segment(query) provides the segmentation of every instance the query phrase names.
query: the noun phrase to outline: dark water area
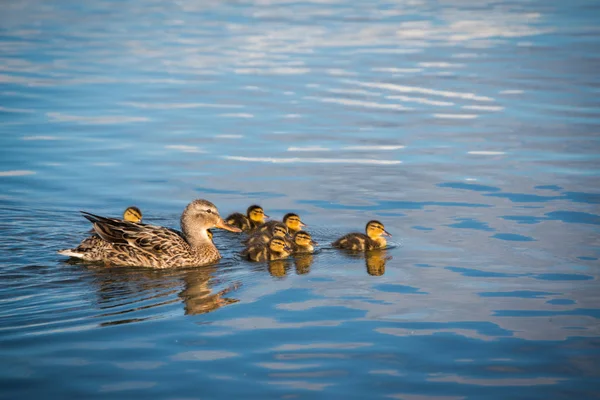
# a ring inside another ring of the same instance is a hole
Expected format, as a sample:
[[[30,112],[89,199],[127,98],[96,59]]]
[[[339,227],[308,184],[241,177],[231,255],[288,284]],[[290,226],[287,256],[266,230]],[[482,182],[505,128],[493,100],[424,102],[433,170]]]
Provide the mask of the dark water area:
[[[600,191],[599,187],[600,77],[598,6],[594,1],[368,1],[331,0],[290,2],[284,0],[76,2],[33,0],[3,4],[0,25],[0,398],[52,398],[241,399],[254,398],[535,399],[600,399]],[[290,211],[298,213],[320,245],[315,254],[268,263],[250,263],[239,256],[241,235],[216,230],[214,240],[223,257],[217,265],[179,270],[112,268],[70,260],[55,251],[79,244],[91,227],[78,210],[118,217],[130,204],[142,208],[147,223],[178,228],[181,210],[194,198],[209,199],[226,215],[258,202],[275,219]],[[369,219],[380,219],[393,236],[389,248],[364,255],[345,254],[328,245],[346,232],[362,230]]]

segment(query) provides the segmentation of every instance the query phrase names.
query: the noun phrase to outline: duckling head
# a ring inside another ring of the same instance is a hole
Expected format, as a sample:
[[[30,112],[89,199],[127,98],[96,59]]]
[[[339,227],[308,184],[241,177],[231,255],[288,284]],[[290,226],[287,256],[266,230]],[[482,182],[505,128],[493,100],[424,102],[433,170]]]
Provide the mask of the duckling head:
[[[281,223],[276,223],[271,230],[273,237],[286,237],[288,233],[288,228],[285,224]]]
[[[212,242],[213,240],[213,234],[211,230],[209,228],[207,231],[207,235]]]
[[[131,206],[126,209],[123,214],[123,219],[126,221],[138,223],[141,222],[142,218],[142,213],[140,209],[134,206]]]
[[[272,252],[277,253],[289,253],[292,251],[291,250],[287,245],[284,239],[279,237],[273,237],[269,242],[269,248]]]
[[[219,228],[234,232],[242,232],[239,228],[231,226],[225,223],[221,217],[215,205],[209,201],[202,199],[197,199],[188,204],[181,217],[181,227],[183,232],[187,238],[191,238],[198,237],[199,232],[205,232],[211,228]]]
[[[263,208],[258,205],[251,205],[247,210],[247,216],[250,220],[259,224],[263,224],[264,223],[266,218],[269,218],[269,216],[265,214]]]
[[[380,236],[387,236],[391,237],[392,235],[386,231],[383,224],[379,221],[375,220],[372,220],[367,223],[366,228],[365,227],[367,236],[378,243],[379,243],[380,247],[384,247],[387,243],[385,238]]]
[[[308,232],[304,231],[298,231],[294,236],[294,243],[299,246],[302,247],[308,247],[312,248],[312,246],[317,245],[318,245],[318,243],[312,239],[311,235]]]
[[[302,222],[297,214],[293,213],[288,213],[283,217],[283,221],[291,231],[298,231],[307,225]]]

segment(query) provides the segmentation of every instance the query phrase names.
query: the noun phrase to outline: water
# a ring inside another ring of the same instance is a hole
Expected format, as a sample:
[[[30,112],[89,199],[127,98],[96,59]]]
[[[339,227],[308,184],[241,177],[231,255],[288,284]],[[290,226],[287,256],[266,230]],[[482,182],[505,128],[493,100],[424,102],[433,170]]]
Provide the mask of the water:
[[[0,148],[0,263],[0,377],[2,398],[253,398],[396,398],[405,400],[487,398],[599,398],[600,341],[598,141],[600,100],[598,3],[590,1],[559,2],[309,1],[281,1],[75,2],[34,0],[4,4],[0,24]],[[71,262],[54,252],[77,244],[91,227],[78,210],[117,217],[129,204],[142,208],[147,222],[175,227],[185,205],[194,198],[208,198],[226,215],[256,202],[277,219],[290,210],[299,213],[322,248],[311,257],[268,264],[253,264],[239,259],[239,236],[217,231],[215,240],[224,258],[217,266],[177,271],[107,268]],[[342,254],[326,245],[346,232],[360,230],[372,217],[382,220],[394,236],[391,248],[364,258]]]

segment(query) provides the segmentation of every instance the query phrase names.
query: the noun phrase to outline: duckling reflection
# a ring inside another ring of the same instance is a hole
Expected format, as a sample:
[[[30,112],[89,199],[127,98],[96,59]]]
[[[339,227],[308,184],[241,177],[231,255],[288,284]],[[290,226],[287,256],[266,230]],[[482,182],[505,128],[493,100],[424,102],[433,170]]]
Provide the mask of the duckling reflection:
[[[377,249],[365,253],[365,262],[368,275],[377,276],[382,276],[385,272],[386,261],[393,259],[391,255],[387,255],[387,251],[384,249]]]
[[[293,255],[296,273],[298,275],[308,274],[310,272],[310,268],[313,262],[314,256],[310,253],[299,253]]]
[[[264,213],[263,207],[256,205],[251,205],[247,210],[246,215],[239,213],[234,213],[228,216],[225,220],[228,225],[234,226],[240,229],[245,232],[250,232],[265,223],[265,219],[270,217]]]
[[[290,268],[290,264],[289,260],[283,260],[279,259],[279,260],[270,261],[268,264],[268,270],[271,276],[279,278],[282,278],[286,276]]]

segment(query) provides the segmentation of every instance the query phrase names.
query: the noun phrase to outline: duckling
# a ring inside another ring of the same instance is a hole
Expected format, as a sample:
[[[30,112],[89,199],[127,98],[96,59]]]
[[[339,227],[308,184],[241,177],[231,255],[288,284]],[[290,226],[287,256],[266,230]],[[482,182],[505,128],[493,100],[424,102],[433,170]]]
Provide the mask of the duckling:
[[[360,233],[351,233],[344,236],[331,244],[337,248],[360,251],[366,251],[385,247],[387,244],[386,239],[381,236],[392,236],[384,228],[384,226],[381,222],[374,220],[368,222],[365,229],[367,235]]]
[[[283,259],[289,256],[292,251],[288,246],[283,238],[279,237],[273,237],[267,245],[259,245],[246,248],[242,253],[242,255],[251,261],[267,261]]]
[[[206,229],[215,227],[235,232],[242,232],[239,228],[227,225],[220,216],[215,205],[207,200],[197,199],[188,204],[181,216],[181,232],[168,228],[103,217],[82,211],[83,216],[93,223],[93,227],[99,237],[92,241],[84,240],[79,247],[72,249],[59,250],[58,254],[79,258],[88,261],[101,261],[108,265],[112,264],[123,266],[146,266],[158,269],[205,265],[213,263],[220,259],[221,255],[210,239]]]
[[[133,206],[126,208],[123,214],[123,220],[131,222],[140,223],[142,220],[142,213],[140,209],[134,206]],[[90,233],[95,233],[95,229],[92,229],[87,232]],[[97,234],[93,236],[97,238]]]
[[[207,229],[207,235],[210,240],[213,241],[213,232],[209,229]]]
[[[270,217],[265,214],[263,208],[258,205],[251,205],[247,210],[246,216],[240,213],[234,213],[228,216],[225,220],[226,223],[232,226],[239,228],[245,232],[249,232],[262,225],[265,223],[265,219]]]
[[[283,218],[282,222],[287,226],[290,233],[294,233],[302,229],[302,227],[308,226],[302,222],[297,214],[293,213],[287,213]],[[258,230],[264,231],[268,231],[272,225],[278,223],[279,221],[272,220],[274,221],[269,221],[260,226]]]
[[[139,223],[142,221],[142,213],[141,211],[138,207],[132,206],[126,209],[123,214],[123,220],[132,222]]]
[[[264,245],[268,243],[272,237],[279,237],[283,238],[289,246],[287,238],[288,233],[288,229],[286,225],[280,222],[276,222],[275,224],[271,224],[271,229],[267,231],[259,231],[255,233],[244,241],[242,243],[248,246]]]
[[[307,232],[302,230],[295,233],[293,238],[294,248],[293,246],[294,253],[312,253],[314,250],[314,245],[318,245],[318,243],[312,239],[311,235]]]

